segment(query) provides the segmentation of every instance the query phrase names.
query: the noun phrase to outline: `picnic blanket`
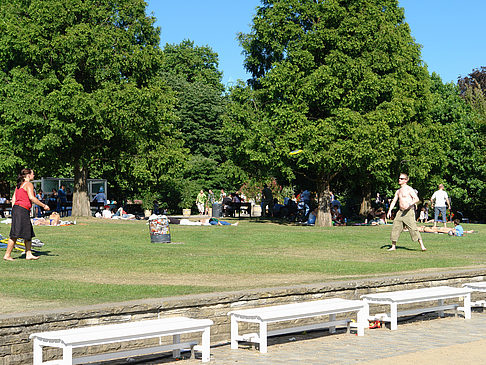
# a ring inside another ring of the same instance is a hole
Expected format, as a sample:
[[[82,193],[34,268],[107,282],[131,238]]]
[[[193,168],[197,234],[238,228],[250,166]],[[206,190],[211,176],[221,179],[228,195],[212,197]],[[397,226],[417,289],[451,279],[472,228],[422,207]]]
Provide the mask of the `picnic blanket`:
[[[15,245],[15,249],[20,251],[25,252],[25,245],[23,239],[18,239]],[[46,244],[38,239],[33,239],[32,242],[32,247],[34,248],[38,248],[42,247]],[[0,235],[0,248],[5,248],[7,247],[8,239]],[[32,249],[32,251],[36,252],[40,252],[39,251]]]

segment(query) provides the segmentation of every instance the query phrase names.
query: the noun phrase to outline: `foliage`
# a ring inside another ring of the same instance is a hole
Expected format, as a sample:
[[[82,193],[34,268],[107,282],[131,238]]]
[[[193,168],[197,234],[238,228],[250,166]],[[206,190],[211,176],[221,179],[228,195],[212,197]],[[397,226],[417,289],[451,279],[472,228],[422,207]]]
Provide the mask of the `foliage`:
[[[428,74],[420,58],[420,48],[411,37],[409,26],[405,23],[403,9],[399,8],[396,0],[312,1],[291,0],[287,1],[265,0],[257,10],[251,33],[240,35],[240,41],[244,49],[246,69],[252,74],[251,89],[238,85],[231,90],[232,103],[226,125],[227,133],[240,144],[229,147],[235,162],[254,170],[259,170],[288,179],[301,175],[314,183],[320,196],[319,224],[331,224],[328,200],[330,185],[338,175],[357,176],[382,183],[389,182],[400,166],[400,161],[414,159],[416,166],[409,166],[418,174],[427,172],[427,157],[420,147],[424,141],[423,133],[434,129],[426,113],[429,100],[429,85]],[[301,147],[303,153],[291,157],[288,152]],[[426,151],[435,146],[436,140],[430,139]]]
[[[11,173],[23,165],[38,167],[46,174],[56,174],[60,168],[73,173],[80,179],[88,177],[88,169],[93,169],[98,176],[110,172],[119,175],[116,182],[136,180],[128,190],[139,191],[147,188],[155,173],[170,166],[175,170],[181,159],[168,157],[178,155],[182,150],[172,127],[174,96],[164,83],[154,78],[160,68],[159,29],[154,27],[154,19],[145,15],[145,2],[138,0],[109,1],[105,0],[40,0],[25,1],[16,0],[0,4],[0,27],[0,109],[2,130],[0,170]],[[75,187],[75,195],[82,192],[82,188]]]
[[[467,76],[458,80],[458,85],[461,91],[462,96],[478,113],[482,118],[482,122],[486,124],[486,67],[482,67],[474,70]]]
[[[224,151],[224,147],[226,139],[222,134],[222,115],[225,110],[225,98],[218,89],[208,84],[204,84],[200,82],[192,83],[187,81],[181,76],[168,73],[163,73],[161,77],[174,90],[177,101],[175,111],[177,117],[173,121],[175,127],[177,128],[185,142],[184,146],[189,150],[192,155],[201,155],[215,160],[220,162],[225,160]]]
[[[273,197],[277,199],[282,204],[285,198],[291,198],[295,193],[295,188],[292,186],[281,186],[275,178],[259,179],[254,178],[250,178],[240,187],[238,191],[245,196],[248,200],[252,200],[257,203],[261,202],[262,195],[262,191],[265,186],[269,186],[272,192]]]
[[[160,77],[175,90],[176,106],[174,124],[180,133],[190,154],[186,168],[182,171],[183,179],[180,185],[180,198],[177,202],[179,207],[186,208],[193,206],[196,196],[200,189],[207,191],[209,189],[218,190],[222,188],[229,191],[235,191],[245,176],[225,155],[225,146],[229,144],[229,140],[222,132],[223,121],[222,117],[226,109],[226,98],[223,92],[225,87],[221,82],[222,74],[218,69],[218,55],[208,46],[201,47],[194,45],[193,41],[186,40],[176,45],[167,44],[163,51],[163,59]],[[175,208],[173,202],[171,206]]]
[[[222,72],[218,70],[219,61],[218,56],[209,46],[195,46],[194,42],[189,40],[185,40],[178,44],[167,44],[164,48],[164,59],[161,71],[179,76],[190,84],[206,85],[215,89],[219,90],[219,94],[223,93],[225,87],[221,84]]]

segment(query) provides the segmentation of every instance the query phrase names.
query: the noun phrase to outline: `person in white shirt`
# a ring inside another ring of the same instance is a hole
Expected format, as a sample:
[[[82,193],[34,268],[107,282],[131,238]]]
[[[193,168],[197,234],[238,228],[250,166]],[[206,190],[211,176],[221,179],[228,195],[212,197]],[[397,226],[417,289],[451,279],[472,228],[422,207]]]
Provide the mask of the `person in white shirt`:
[[[106,205],[104,208],[103,212],[102,210],[102,218],[109,219],[111,219],[113,215],[113,213],[112,213],[109,205]]]
[[[434,205],[434,227],[436,227],[439,220],[439,213],[441,214],[442,222],[444,223],[444,227],[447,227],[446,208],[451,209],[450,202],[447,192],[444,189],[444,185],[439,183],[439,190],[435,191],[431,198]]]

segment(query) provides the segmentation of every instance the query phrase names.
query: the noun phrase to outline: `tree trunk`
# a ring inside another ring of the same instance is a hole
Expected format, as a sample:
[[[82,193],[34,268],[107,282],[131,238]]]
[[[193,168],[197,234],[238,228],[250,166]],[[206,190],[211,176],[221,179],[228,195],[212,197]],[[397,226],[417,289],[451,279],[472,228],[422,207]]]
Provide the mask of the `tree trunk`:
[[[328,180],[324,180],[319,182],[317,187],[318,191],[318,212],[316,222],[316,226],[327,227],[332,226],[332,221],[330,201],[330,186]]]
[[[90,201],[88,194],[88,184],[87,186],[88,171],[86,167],[76,164],[74,168],[74,183],[73,202],[72,215],[80,217],[87,217],[91,216]]]

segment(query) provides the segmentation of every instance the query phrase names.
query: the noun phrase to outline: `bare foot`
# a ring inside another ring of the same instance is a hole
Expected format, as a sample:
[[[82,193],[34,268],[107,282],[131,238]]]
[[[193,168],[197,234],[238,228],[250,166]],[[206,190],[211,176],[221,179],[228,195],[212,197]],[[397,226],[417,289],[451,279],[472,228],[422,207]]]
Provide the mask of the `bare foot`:
[[[239,222],[237,222],[232,225],[234,226],[238,226]]]
[[[11,257],[5,257],[4,255],[3,259],[6,261],[13,261],[15,260]]]
[[[40,258],[38,256],[30,255],[28,256],[26,256],[26,260],[36,260]]]
[[[424,251],[428,250],[424,247],[421,247],[422,252],[423,251]]]
[[[396,250],[396,246],[392,246],[392,247],[388,249],[388,251],[392,251]]]

